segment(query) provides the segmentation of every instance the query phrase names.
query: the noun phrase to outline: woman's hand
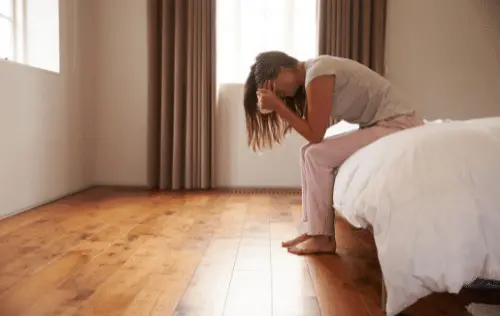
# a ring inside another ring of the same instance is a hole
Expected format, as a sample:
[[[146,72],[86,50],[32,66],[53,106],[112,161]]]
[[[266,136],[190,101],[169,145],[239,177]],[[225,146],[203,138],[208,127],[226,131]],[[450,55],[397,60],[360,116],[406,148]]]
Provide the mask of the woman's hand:
[[[262,113],[270,113],[276,110],[278,106],[282,103],[282,100],[276,95],[274,85],[271,81],[266,81],[262,88],[258,89],[257,94],[258,104],[259,108]]]
[[[317,77],[310,82],[306,88],[307,101],[308,105],[307,120],[300,117],[292,110],[285,106],[280,106],[275,108],[276,112],[292,126],[292,128],[305,138],[312,143],[318,143],[322,141],[329,124],[330,115],[333,104],[333,93],[335,85],[335,76],[329,75],[325,75]]]

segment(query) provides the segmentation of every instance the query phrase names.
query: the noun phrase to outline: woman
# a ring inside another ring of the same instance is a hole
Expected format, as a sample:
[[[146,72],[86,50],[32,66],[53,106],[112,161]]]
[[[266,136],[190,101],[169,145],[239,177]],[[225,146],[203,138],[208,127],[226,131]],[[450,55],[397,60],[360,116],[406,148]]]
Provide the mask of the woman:
[[[356,151],[382,137],[401,130],[421,125],[423,121],[416,115],[413,107],[400,96],[386,79],[362,64],[348,59],[325,55],[302,62],[282,52],[272,51],[259,54],[251,68],[245,87],[244,100],[249,145],[254,151],[281,142],[288,132],[293,129],[310,142],[301,149],[302,189],[302,233],[294,239],[282,243],[292,254],[336,253],[332,204],[334,179],[333,173],[344,161]],[[337,122],[342,120],[360,126],[359,130],[323,139],[331,119]]]

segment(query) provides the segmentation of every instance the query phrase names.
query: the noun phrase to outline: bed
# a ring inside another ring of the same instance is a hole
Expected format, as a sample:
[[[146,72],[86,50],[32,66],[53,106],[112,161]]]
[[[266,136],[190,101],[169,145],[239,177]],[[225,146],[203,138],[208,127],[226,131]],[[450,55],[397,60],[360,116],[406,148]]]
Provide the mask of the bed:
[[[500,287],[500,173],[500,116],[463,121],[433,122],[385,137],[358,151],[337,170],[333,194],[334,210],[356,228],[371,228],[373,233],[383,277],[384,308],[388,316],[396,315],[422,298],[434,292],[445,292],[457,294],[469,290],[481,289],[497,291]]]

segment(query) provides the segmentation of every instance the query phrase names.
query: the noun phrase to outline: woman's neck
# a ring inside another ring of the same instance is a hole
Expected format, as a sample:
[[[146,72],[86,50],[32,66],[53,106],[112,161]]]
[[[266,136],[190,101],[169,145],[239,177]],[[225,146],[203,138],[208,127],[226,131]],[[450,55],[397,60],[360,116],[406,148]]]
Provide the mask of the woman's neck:
[[[304,85],[305,83],[306,71],[305,62],[299,62],[297,65],[297,76],[296,74],[298,84],[300,85]]]

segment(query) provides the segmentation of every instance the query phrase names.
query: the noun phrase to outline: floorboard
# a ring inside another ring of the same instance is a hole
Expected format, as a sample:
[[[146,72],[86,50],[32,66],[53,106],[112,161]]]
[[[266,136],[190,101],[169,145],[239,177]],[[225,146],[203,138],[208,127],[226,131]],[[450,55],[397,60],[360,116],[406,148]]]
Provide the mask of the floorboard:
[[[369,232],[354,229],[340,218],[336,223],[338,254],[300,257],[289,254],[280,245],[281,240],[296,235],[295,224],[300,217],[300,196],[291,194],[261,194],[212,192],[194,193],[158,193],[100,188],[86,191],[0,221],[0,315],[11,316],[156,315],[244,316],[248,315],[271,316],[377,316],[384,315],[380,307],[381,274],[372,237]],[[404,315],[468,315],[463,306],[448,295],[434,295],[405,310]]]

